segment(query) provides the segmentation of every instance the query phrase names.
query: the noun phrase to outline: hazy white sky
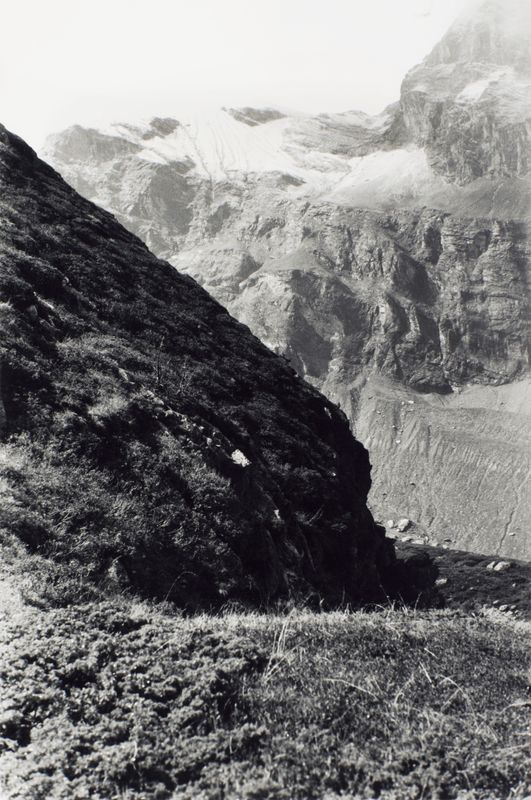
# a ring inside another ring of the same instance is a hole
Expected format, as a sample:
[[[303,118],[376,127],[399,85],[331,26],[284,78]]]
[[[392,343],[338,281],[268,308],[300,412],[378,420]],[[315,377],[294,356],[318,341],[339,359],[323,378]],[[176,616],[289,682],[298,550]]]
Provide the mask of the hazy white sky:
[[[374,113],[398,98],[400,83],[406,71],[425,56],[455,18],[470,4],[468,0],[43,0],[41,0],[0,0],[0,121],[38,148],[46,134],[74,123],[89,124],[157,115],[179,115],[179,109],[188,111],[212,106],[273,105],[315,112],[359,109]]]

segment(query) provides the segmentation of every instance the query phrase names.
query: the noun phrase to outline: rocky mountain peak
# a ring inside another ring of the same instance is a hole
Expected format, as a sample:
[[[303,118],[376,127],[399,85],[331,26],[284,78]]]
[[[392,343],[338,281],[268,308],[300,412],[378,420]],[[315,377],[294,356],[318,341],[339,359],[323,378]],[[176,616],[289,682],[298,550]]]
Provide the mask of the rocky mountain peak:
[[[157,136],[164,137],[174,133],[180,124],[178,121],[172,118],[167,118],[154,117],[150,121],[148,130],[143,133],[143,138],[148,139]]]
[[[234,119],[252,127],[272,121],[285,118],[286,114],[277,109],[269,108],[260,108],[245,107],[241,108],[223,108],[223,110],[230,114]]]
[[[409,72],[403,82],[401,92],[401,110],[406,128],[413,141],[425,150],[432,170],[451,182],[464,186],[480,179],[521,178],[528,185],[531,119],[531,12],[528,5],[518,0],[488,0],[457,20],[424,61]]]
[[[485,0],[475,4],[469,9],[454,23],[428,56],[424,63],[431,65],[462,63],[479,63],[514,67],[518,72],[529,73],[531,69],[531,49],[530,45],[531,27],[531,6],[524,0]]]

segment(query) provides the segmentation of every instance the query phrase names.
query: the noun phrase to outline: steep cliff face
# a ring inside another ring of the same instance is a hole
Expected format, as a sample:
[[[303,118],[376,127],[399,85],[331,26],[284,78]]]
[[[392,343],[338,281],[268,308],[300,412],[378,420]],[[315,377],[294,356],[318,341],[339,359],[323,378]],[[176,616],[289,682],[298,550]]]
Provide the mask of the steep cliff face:
[[[524,379],[529,369],[529,315],[531,184],[528,159],[531,106],[529,35],[523,3],[513,12],[490,0],[456,23],[431,54],[405,77],[399,102],[374,118],[360,113],[288,116],[270,111],[224,109],[209,120],[153,121],[140,125],[115,125],[105,132],[74,128],[49,139],[47,156],[76,188],[111,211],[160,255],[199,281],[272,349],[287,356],[297,371],[341,406],[366,438],[373,411],[364,387],[375,375],[391,380],[399,399],[401,388],[422,393],[448,395],[472,384],[491,386]],[[480,456],[464,479],[458,449],[447,448],[444,462],[425,462],[427,471],[445,469],[445,480],[435,493],[418,488],[413,511],[409,510],[409,477],[393,446],[378,442],[373,431],[371,442],[375,481],[371,499],[379,516],[415,514],[434,538],[449,524],[441,509],[458,504],[472,521],[487,512],[480,539],[471,535],[473,522],[456,531],[457,543],[483,550],[510,549],[501,519],[508,519],[514,510],[514,493],[495,498],[484,481],[475,493],[467,491],[471,474],[484,466]],[[429,403],[430,427],[445,448],[449,429],[443,418],[455,417],[457,429],[468,429],[474,412],[452,403],[442,411]],[[480,448],[483,435],[492,444],[493,459],[505,457],[504,430],[515,422],[502,405],[490,412],[489,431],[499,419],[499,436],[491,437],[480,424],[468,447]],[[483,398],[476,395],[478,420],[485,418]],[[412,463],[417,456],[413,439],[407,439]]]
[[[371,472],[366,450],[350,434],[347,418],[299,377],[285,361],[274,355],[193,281],[151,255],[142,243],[118,225],[111,216],[80,197],[18,138],[0,128],[0,354],[2,365],[2,442],[0,446],[0,525],[4,537],[15,537],[51,564],[53,583],[74,575],[74,586],[116,583],[122,588],[169,599],[190,607],[214,605],[233,599],[260,603],[279,597],[317,594],[329,602],[370,599],[381,595],[394,556],[365,506]]]
[[[212,250],[204,244],[191,262],[185,249],[173,261],[199,279],[273,348],[289,354],[300,373],[315,381],[329,381],[334,371],[355,377],[365,369],[380,371],[420,390],[451,391],[451,385],[474,381],[490,383],[511,380],[528,369],[528,266],[530,253],[525,224],[517,222],[500,223],[489,220],[462,221],[438,212],[379,214],[370,211],[339,209],[331,205],[275,205],[274,215],[248,219],[249,206],[243,202],[244,211],[237,223],[233,217],[226,226],[241,246],[237,249],[219,235]]]
[[[425,147],[433,170],[460,184],[466,184],[479,178],[523,177],[530,171],[529,152],[529,126],[531,118],[531,10],[528,4],[515,0],[488,0],[472,13],[467,13],[454,24],[424,62],[410,71],[403,82],[400,105],[406,129],[418,146]]]

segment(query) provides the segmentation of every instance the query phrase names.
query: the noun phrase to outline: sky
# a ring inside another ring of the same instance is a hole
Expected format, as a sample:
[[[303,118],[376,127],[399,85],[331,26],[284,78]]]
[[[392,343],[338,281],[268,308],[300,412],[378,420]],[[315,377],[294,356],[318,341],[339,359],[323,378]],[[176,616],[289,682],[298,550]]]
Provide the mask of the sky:
[[[469,5],[469,0],[239,0],[19,0],[0,0],[1,22],[0,61],[0,121],[39,150],[46,135],[72,124],[97,125],[112,121],[132,121],[153,116],[172,116],[222,106],[271,106],[310,112],[340,111],[358,109],[374,114],[399,98],[400,82],[409,68],[420,62],[459,14]]]

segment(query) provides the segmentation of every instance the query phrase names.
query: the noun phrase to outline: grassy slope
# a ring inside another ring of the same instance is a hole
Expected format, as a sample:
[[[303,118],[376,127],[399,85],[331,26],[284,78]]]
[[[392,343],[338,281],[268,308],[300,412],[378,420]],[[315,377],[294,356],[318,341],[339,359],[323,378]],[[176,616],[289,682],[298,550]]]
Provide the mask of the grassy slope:
[[[4,224],[0,298],[4,401],[10,440],[0,449],[1,522],[37,553],[24,556],[26,595],[43,607],[27,607],[7,576],[1,587],[0,764],[8,797],[34,799],[109,798],[330,798],[524,797],[523,732],[526,627],[500,616],[436,612],[270,616],[178,617],[175,612],[122,597],[109,599],[126,574],[127,591],[135,586],[179,602],[210,587],[216,601],[243,594],[239,560],[256,582],[262,555],[255,538],[268,517],[271,539],[285,547],[295,525],[297,544],[312,546],[322,558],[325,590],[353,573],[351,561],[322,550],[357,525],[360,544],[376,548],[377,534],[363,504],[349,500],[356,482],[362,499],[368,487],[365,455],[347,435],[346,421],[191,283],[154,259],[106,215],[73,195],[19,143],[7,141],[9,159],[22,159],[23,170],[5,184],[0,202]],[[250,486],[230,458],[236,447],[252,456]],[[91,602],[83,602],[83,575],[99,586]],[[285,567],[298,568],[297,556],[278,547]],[[357,563],[359,589],[373,562]],[[53,603],[67,605],[73,593],[78,606],[52,609]],[[330,501],[322,507],[323,481]],[[202,559],[204,575],[191,572]],[[16,544],[10,557],[21,566]],[[275,506],[284,520],[278,529]]]
[[[454,611],[437,612],[399,611],[315,614],[297,611],[287,616],[233,614],[183,618],[164,608],[120,598],[70,609],[44,611],[22,605],[7,580],[0,628],[5,655],[0,676],[4,689],[0,707],[0,765],[6,797],[29,800],[188,798],[192,800],[252,799],[383,798],[401,800],[428,798],[525,798],[531,789],[526,783],[526,648],[531,637],[527,625],[492,611],[473,616]]]
[[[68,602],[84,593],[113,576],[149,596],[168,597],[183,605],[206,608],[236,598],[257,603],[282,595],[318,593],[332,601],[381,596],[381,569],[393,558],[364,503],[370,484],[368,454],[351,436],[345,415],[309,386],[192,281],[157,259],[110,215],[78,196],[18,138],[0,129],[0,537],[13,535],[49,561],[50,581],[44,581],[42,563],[36,571],[37,583],[61,583],[57,601]]]

